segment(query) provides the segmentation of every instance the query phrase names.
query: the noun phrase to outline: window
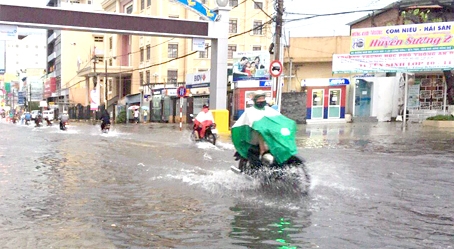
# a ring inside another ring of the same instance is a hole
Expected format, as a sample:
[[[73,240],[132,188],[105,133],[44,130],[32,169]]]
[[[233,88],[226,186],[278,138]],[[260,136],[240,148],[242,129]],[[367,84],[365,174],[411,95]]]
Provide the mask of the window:
[[[229,6],[232,7],[236,7],[238,4],[238,0],[229,0]]]
[[[113,37],[109,37],[109,49],[112,50],[113,48]]]
[[[254,4],[254,9],[263,9],[263,4],[264,3],[260,2],[255,1]]]
[[[256,35],[261,35],[263,34],[262,29],[262,21],[254,21],[253,26],[253,34]]]
[[[113,86],[112,87],[113,83],[112,85],[112,79],[109,79],[108,82],[108,91],[111,92],[112,92]]]
[[[168,58],[177,58],[178,54],[178,44],[168,44]]]
[[[103,38],[105,37],[102,36],[94,36],[94,41],[97,42],[103,42]]]
[[[148,62],[151,58],[151,49],[150,45],[147,45],[146,48],[146,58]]]
[[[109,66],[113,66],[113,59],[111,59],[113,58],[109,59]]]
[[[147,0],[147,5],[148,7],[151,6],[151,0]]]
[[[102,57],[96,56],[96,60],[97,58],[96,62],[99,63],[103,63],[104,62],[104,58]]]
[[[141,4],[140,7],[142,11],[145,7],[145,0],[141,0]]]
[[[232,59],[233,57],[233,53],[236,52],[237,48],[237,46],[235,45],[229,45],[228,48],[228,59]]]
[[[170,83],[177,83],[178,75],[178,71],[176,70],[168,70],[167,73],[167,82]]]
[[[148,85],[151,81],[150,82],[151,76],[150,75],[150,71],[148,71],[150,70],[146,71],[146,82]]]
[[[131,6],[126,7],[126,13],[128,14],[132,14],[133,10],[133,5],[129,5]]]
[[[140,62],[143,62],[144,60],[144,49],[142,48],[140,48]]]
[[[92,4],[92,2],[93,1],[89,0],[87,2],[87,4]]]
[[[255,51],[261,51],[261,46],[253,46],[252,50]]]
[[[209,50],[209,44],[205,44],[205,51],[200,51],[199,54],[199,58],[208,58]]]
[[[229,33],[237,33],[237,20],[229,20]]]
[[[143,72],[140,72],[139,75],[140,85],[143,85],[144,84],[143,80],[144,80],[143,76]]]

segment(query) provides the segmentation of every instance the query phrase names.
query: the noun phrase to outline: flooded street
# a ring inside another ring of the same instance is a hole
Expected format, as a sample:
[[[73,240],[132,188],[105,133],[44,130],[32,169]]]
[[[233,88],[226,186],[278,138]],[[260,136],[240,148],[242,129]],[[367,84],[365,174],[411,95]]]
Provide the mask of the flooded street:
[[[189,130],[179,131],[178,124],[114,125],[109,134],[101,134],[99,127],[83,123],[70,123],[67,131],[59,131],[57,122],[51,127],[36,128],[32,125],[8,124],[2,121],[0,125],[0,248],[283,248],[454,248],[454,130],[425,128],[411,123],[404,132],[398,123],[307,125],[299,126],[298,143],[300,153],[307,161],[307,166],[312,179],[308,195],[297,194],[285,188],[267,190],[258,182],[232,172],[229,167],[236,163],[233,157],[234,149],[228,136],[222,136],[216,146],[191,142]]]

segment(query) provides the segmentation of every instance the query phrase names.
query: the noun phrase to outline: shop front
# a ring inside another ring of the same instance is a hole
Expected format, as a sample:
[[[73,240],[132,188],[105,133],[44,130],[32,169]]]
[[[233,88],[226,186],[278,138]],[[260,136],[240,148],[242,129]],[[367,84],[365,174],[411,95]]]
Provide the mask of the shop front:
[[[307,89],[307,111],[306,118],[308,123],[319,121],[327,121],[340,120],[345,121],[345,111],[346,105],[347,87],[349,84],[349,79],[343,78],[334,78],[328,79],[307,79],[302,81],[301,86]]]
[[[234,119],[236,120],[244,113],[245,109],[253,105],[253,96],[256,91],[260,90],[265,91],[267,103],[272,99],[271,88],[271,80],[251,80],[249,81],[239,81],[235,83],[234,96],[234,111],[235,109]]]

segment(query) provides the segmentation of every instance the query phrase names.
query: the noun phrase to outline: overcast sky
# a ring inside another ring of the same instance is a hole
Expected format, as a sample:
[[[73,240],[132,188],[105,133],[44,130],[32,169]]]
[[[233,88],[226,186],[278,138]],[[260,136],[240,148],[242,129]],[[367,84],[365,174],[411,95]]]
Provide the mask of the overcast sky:
[[[328,16],[299,21],[290,21],[285,24],[286,37],[290,31],[290,37],[321,36],[342,35],[349,36],[349,27],[345,25],[345,24],[367,15],[367,12],[362,12],[345,15]],[[344,12],[350,11],[382,8],[397,0],[314,0],[285,0],[284,6],[287,13],[321,14]],[[288,14],[283,18],[288,19],[294,19],[308,17],[305,15],[292,15]]]

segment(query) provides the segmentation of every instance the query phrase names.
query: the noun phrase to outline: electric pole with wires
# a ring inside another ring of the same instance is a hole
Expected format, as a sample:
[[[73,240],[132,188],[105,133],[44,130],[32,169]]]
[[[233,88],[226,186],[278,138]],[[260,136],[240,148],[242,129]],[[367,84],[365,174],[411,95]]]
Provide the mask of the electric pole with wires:
[[[275,5],[276,16],[275,19],[275,34],[273,48],[274,56],[274,60],[281,61],[281,63],[284,63],[280,60],[282,59],[281,53],[281,42],[283,26],[283,21],[284,7],[283,0],[276,0]],[[275,83],[273,83],[272,91],[273,97],[273,99],[275,99],[278,106],[280,112],[281,92],[282,94],[281,77],[283,76],[280,76],[275,78]]]

